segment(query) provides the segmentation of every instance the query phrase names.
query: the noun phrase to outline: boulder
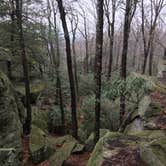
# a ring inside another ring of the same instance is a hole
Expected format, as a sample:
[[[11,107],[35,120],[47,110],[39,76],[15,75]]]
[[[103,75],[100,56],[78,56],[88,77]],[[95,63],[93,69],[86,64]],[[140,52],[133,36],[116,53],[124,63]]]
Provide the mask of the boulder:
[[[22,126],[21,122],[23,122],[24,121],[23,116],[24,109],[23,107],[21,108],[19,104],[18,106],[18,101],[20,100],[16,100],[16,97],[11,84],[7,77],[0,71],[0,123],[1,121],[0,130],[0,144],[1,154],[4,153],[6,153],[4,155],[0,155],[0,161],[8,162],[7,158],[5,156],[12,153],[11,152],[10,149],[14,149],[14,153],[12,150],[13,161],[12,166],[16,166],[20,165],[20,161],[22,160],[22,145],[21,138],[22,130]],[[22,117],[22,119],[19,118]],[[8,150],[3,150],[6,149]],[[2,157],[4,156],[5,158]]]
[[[32,161],[35,164],[37,164],[42,162],[49,158],[54,152],[55,150],[53,146],[47,136],[46,133],[39,128],[33,125],[32,127],[30,139],[30,149]]]
[[[160,104],[152,100],[153,99],[149,96],[144,96],[142,100],[140,102],[137,109],[136,110],[132,112],[130,121],[126,127],[124,131],[125,134],[130,134],[134,132],[140,132],[144,130],[157,130],[161,128],[158,124],[158,121],[161,120],[161,116],[163,120],[164,116],[165,117],[162,112],[162,110]]]
[[[135,133],[132,135],[125,135],[121,133],[115,132],[110,132],[100,139],[96,145],[91,155],[91,157],[89,161],[88,162],[88,166],[104,166],[108,165],[119,166],[130,166],[134,165],[149,166],[162,166],[166,165],[166,157],[165,159],[166,153],[165,149],[166,147],[166,142],[165,135],[164,131],[158,130],[155,130],[151,131],[147,131]]]
[[[91,134],[85,142],[85,151],[92,151],[94,147],[94,132],[92,133]],[[100,129],[100,138],[104,136],[105,134],[109,132],[109,130],[107,129]]]
[[[137,118],[130,124],[126,126],[128,127],[126,127],[124,132],[127,133],[139,132],[144,130],[144,125],[143,121],[139,118]]]
[[[50,157],[49,161],[51,165],[52,166],[62,166],[62,165],[67,158],[73,153],[81,152],[83,149],[83,145],[79,144],[77,140],[71,136],[69,135],[65,135],[67,136],[59,137],[58,139],[54,139],[53,137],[54,146],[56,147],[56,151],[54,155]]]

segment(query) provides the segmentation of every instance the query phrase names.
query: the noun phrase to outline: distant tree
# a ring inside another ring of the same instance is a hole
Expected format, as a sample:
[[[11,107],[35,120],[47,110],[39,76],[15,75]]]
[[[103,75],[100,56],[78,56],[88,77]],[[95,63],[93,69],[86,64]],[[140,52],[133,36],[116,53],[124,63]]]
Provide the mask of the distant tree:
[[[110,54],[109,59],[108,70],[107,77],[108,81],[110,79],[112,70],[113,58],[113,53],[114,43],[114,39],[115,23],[115,17],[117,6],[117,5],[119,2],[115,0],[105,0],[104,7],[105,14],[107,21],[108,25],[107,32],[108,30],[109,44],[109,56]],[[111,3],[111,17],[110,14],[110,1]]]
[[[144,51],[144,59],[142,67],[142,74],[145,74],[148,58],[149,54],[150,55],[149,60],[149,75],[152,75],[152,71],[153,53],[153,49],[154,43],[153,45],[155,34],[155,32],[157,24],[158,19],[162,10],[166,4],[164,0],[160,0],[156,1],[154,0],[150,0],[150,12],[149,10],[150,16],[150,22],[148,19],[145,14],[145,4],[144,0],[141,0],[141,5],[142,23],[141,28],[142,26],[142,35]],[[149,27],[148,34],[146,34],[147,29],[144,27],[147,27],[147,24]]]
[[[87,20],[86,13],[84,9],[81,5],[79,5],[81,9],[82,12],[79,13],[83,19],[83,23],[84,31],[81,31],[79,28],[79,30],[85,41],[85,52],[84,67],[85,73],[88,73],[89,71],[89,46],[88,33]]]

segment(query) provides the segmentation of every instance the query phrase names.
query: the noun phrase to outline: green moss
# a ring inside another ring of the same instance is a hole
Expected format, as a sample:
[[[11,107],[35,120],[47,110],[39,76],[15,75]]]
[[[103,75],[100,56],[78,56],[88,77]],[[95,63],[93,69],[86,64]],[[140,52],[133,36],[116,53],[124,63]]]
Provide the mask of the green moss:
[[[165,133],[161,130],[144,130],[144,131],[131,134],[129,135],[133,135],[139,137],[143,139],[150,140],[152,140],[160,138],[165,137]]]
[[[62,146],[60,148],[56,149],[56,151],[54,155],[50,157],[49,161],[50,161],[51,166],[61,166],[63,164],[64,160],[66,160],[75,149],[76,146],[77,148],[77,141],[71,136],[68,135],[66,136],[58,138],[55,142],[54,140],[54,145],[58,146]]]
[[[162,148],[160,145],[153,145],[152,147],[151,145],[152,151],[155,155],[156,155],[163,165],[166,165],[166,153]]]
[[[107,129],[100,129],[100,138],[104,136],[105,134],[109,132],[109,130]],[[88,142],[92,140],[93,142],[94,138],[94,131],[88,138],[86,142]]]
[[[111,139],[117,138],[117,137],[121,136],[121,134],[116,132],[109,132],[102,137],[100,139],[97,143],[94,149],[88,162],[87,166],[99,166],[102,161],[102,159],[103,155],[102,157],[104,150],[105,150],[103,146],[106,140],[110,138]]]
[[[32,153],[40,149],[45,145],[46,137],[45,133],[39,128],[33,125],[32,127],[30,141],[30,149]]]
[[[67,142],[77,142],[77,140],[70,135],[65,135],[65,136],[57,138],[55,141],[55,144],[60,146]]]
[[[84,148],[84,145],[80,144],[76,144],[76,145],[72,151],[72,153],[78,152],[82,152]]]
[[[33,125],[32,128],[30,140],[30,147],[32,162],[35,164],[37,164],[49,158],[54,152],[55,151],[53,147],[51,142],[50,141],[47,137],[45,133],[46,132],[44,132],[39,128]]]

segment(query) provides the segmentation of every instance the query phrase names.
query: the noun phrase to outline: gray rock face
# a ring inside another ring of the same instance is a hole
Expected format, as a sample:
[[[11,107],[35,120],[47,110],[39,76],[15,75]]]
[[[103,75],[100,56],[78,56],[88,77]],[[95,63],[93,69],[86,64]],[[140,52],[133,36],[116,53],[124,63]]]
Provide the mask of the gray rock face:
[[[19,166],[22,156],[22,144],[21,140],[22,126],[21,122],[20,117],[22,117],[22,114],[18,104],[18,100],[16,100],[14,93],[12,89],[12,86],[7,77],[0,71],[0,124],[0,154],[1,152],[0,159],[0,165],[15,166]],[[13,149],[12,152],[9,150]],[[12,164],[11,162],[12,159]]]

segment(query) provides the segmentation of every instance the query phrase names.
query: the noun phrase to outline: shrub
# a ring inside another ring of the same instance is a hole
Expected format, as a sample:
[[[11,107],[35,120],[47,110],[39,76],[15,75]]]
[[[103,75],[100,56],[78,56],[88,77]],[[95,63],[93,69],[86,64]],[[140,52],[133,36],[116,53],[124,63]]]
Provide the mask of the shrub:
[[[111,100],[114,100],[122,95],[126,96],[127,100],[132,103],[138,104],[142,98],[149,90],[149,86],[147,82],[147,80],[142,77],[138,76],[135,74],[131,74],[127,77],[126,81],[123,80],[119,77],[118,77],[114,80],[107,84],[105,90],[104,88],[103,94]]]
[[[57,132],[61,132],[62,131],[59,131],[60,130],[64,127],[65,131],[67,132],[69,129],[71,125],[71,115],[70,111],[66,108],[64,108],[65,118],[65,123],[66,124],[62,125],[61,118],[61,111],[58,105],[54,105],[56,106],[53,106],[48,115],[49,119],[48,123],[49,122],[48,126],[49,124],[49,131],[52,132],[56,132],[56,131],[57,130],[59,130]]]
[[[117,130],[119,127],[119,104],[118,100],[114,102],[110,102],[110,100],[104,97],[103,96],[101,103],[101,128],[103,128],[113,130]],[[79,130],[82,140],[84,140],[94,131],[94,127],[95,109],[95,98],[93,94],[92,96],[88,96],[84,99],[83,104],[81,108],[81,114],[83,114],[83,120],[80,126]]]

